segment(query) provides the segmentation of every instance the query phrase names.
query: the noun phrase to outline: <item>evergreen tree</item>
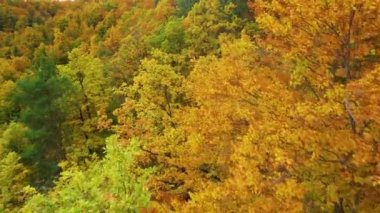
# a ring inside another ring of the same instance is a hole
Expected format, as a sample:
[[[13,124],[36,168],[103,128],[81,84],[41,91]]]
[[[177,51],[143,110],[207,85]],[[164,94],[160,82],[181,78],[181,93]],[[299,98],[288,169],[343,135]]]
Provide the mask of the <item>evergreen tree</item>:
[[[179,17],[184,16],[188,15],[187,14],[192,8],[195,3],[199,2],[199,0],[176,0],[177,7],[178,13],[177,11]]]
[[[64,158],[64,149],[62,145],[62,136],[61,125],[65,118],[65,114],[62,105],[62,101],[70,87],[69,81],[57,75],[56,66],[54,60],[47,54],[45,50],[42,50],[36,60],[36,69],[34,73],[23,78],[17,81],[15,90],[12,95],[12,99],[15,104],[19,106],[21,110],[18,119],[22,123],[28,128],[26,135],[30,142],[29,148],[21,151],[22,160],[32,167],[35,172],[32,178],[32,182],[39,185],[43,181],[50,180],[58,171],[57,163]]]

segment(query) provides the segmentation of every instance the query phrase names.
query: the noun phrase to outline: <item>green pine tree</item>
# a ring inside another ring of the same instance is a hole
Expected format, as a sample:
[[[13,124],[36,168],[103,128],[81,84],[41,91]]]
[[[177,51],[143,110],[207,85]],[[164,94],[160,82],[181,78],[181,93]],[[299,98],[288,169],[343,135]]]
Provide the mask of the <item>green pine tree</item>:
[[[70,89],[70,83],[66,78],[60,77],[57,73],[54,59],[48,56],[44,49],[37,55],[35,65],[36,69],[34,73],[24,77],[17,81],[16,86],[11,98],[14,103],[21,109],[19,114],[18,121],[24,124],[28,129],[26,136],[30,142],[28,148],[20,151],[23,161],[34,170],[32,179],[32,183],[39,185],[41,184],[46,185],[58,171],[57,163],[65,157],[64,149],[62,145],[62,136],[61,125],[65,118],[65,113],[62,106],[63,100]]]

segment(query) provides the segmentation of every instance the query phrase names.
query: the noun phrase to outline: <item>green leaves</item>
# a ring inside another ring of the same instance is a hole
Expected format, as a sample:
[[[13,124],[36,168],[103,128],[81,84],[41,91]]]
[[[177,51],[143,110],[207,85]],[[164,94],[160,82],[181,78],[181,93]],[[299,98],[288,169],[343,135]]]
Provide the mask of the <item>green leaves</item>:
[[[18,124],[12,123],[2,134],[0,138],[0,211],[6,211],[7,209],[11,209],[20,207],[19,205],[23,203],[23,199],[25,198],[25,194],[23,192],[23,187],[25,187],[28,173],[28,171],[25,167],[21,162],[21,157],[14,151],[20,151],[18,150],[11,151],[14,149],[14,146],[19,146],[16,148],[24,148],[26,142],[27,142],[25,138],[23,138],[23,134],[25,130],[24,127]]]
[[[183,90],[182,86],[183,76],[176,71],[177,67],[171,66],[170,61],[172,61],[170,55],[157,50],[152,51],[153,58],[145,59],[141,62],[140,73],[134,79],[134,84],[125,88],[122,87],[121,90],[126,97],[125,103],[116,112],[119,117],[119,122],[126,126],[129,126],[131,131],[137,131],[136,134],[144,129],[149,132],[156,134],[161,134],[165,128],[173,127],[174,123],[174,112],[180,105],[181,99],[183,95]],[[139,125],[144,124],[143,127]]]
[[[224,6],[219,0],[201,0],[199,3],[195,4],[184,20],[184,24],[186,31],[186,44],[189,46],[188,53],[191,58],[196,56],[196,58],[210,54],[219,54],[219,46],[218,37],[223,34],[240,34],[239,29],[242,29],[242,23],[239,24],[240,18],[232,19],[232,11],[228,11],[228,5]]]
[[[148,41],[152,47],[158,48],[165,52],[170,53],[181,53],[181,51],[185,46],[185,31],[183,27],[182,19],[174,18],[164,24],[161,28],[160,26],[159,30],[155,34],[148,39]]]
[[[69,54],[69,64],[58,66],[59,74],[69,80],[73,86],[73,90],[65,96],[65,108],[70,109],[70,113],[67,118],[64,124],[65,132],[65,137],[68,142],[67,147],[73,151],[68,153],[68,157],[74,159],[78,158],[81,156],[88,156],[90,150],[100,153],[103,145],[104,145],[104,139],[99,133],[98,127],[99,117],[104,116],[105,110],[108,102],[106,86],[108,86],[108,79],[106,78],[104,64],[101,60],[88,53],[87,48],[83,46],[72,50]]]
[[[61,106],[61,102],[65,95],[65,93],[70,91],[70,83],[67,79],[57,75],[54,60],[48,57],[47,53],[43,52],[37,64],[37,68],[36,73],[24,77],[17,81],[16,87],[11,96],[11,98],[15,105],[19,106],[21,110],[18,120],[28,128],[25,134],[30,143],[25,150],[19,152],[25,154],[23,160],[28,160],[29,166],[36,166],[36,174],[33,174],[34,184],[44,179],[50,180],[57,170],[43,170],[44,161],[56,162],[64,158],[64,151],[62,145],[62,137],[60,127],[65,118],[65,110]]]
[[[92,56],[86,51],[85,47],[80,47],[82,48],[77,48],[71,51],[69,55],[69,63],[66,65],[58,67],[60,74],[69,78],[75,86],[77,91],[83,96],[87,96],[92,100],[89,100],[96,103],[101,102],[100,97],[103,95],[104,87],[107,82],[105,78],[104,69],[104,65],[101,60]]]
[[[0,82],[0,211],[49,212],[137,212],[141,211],[188,212],[378,212],[380,168],[379,163],[380,120],[379,17],[379,1],[357,0],[150,0],[129,0],[12,2],[0,3]],[[36,188],[26,187],[28,178]],[[32,70],[28,70],[29,61],[33,61]],[[60,64],[57,71],[55,61]]]
[[[193,5],[197,3],[198,2],[200,1],[198,0],[176,0],[177,6],[177,8],[178,12],[177,12],[179,17],[186,16],[188,12],[192,9]]]
[[[139,154],[139,144],[137,140],[133,139],[129,141],[127,147],[122,146],[116,135],[108,138],[106,142],[106,154],[104,159],[96,161],[90,164],[88,169],[84,169],[75,166],[63,172],[54,189],[47,195],[37,194],[29,200],[23,209],[26,212],[80,212],[84,211],[89,212],[105,211],[118,212],[136,212],[148,206],[150,199],[150,194],[146,187],[147,182],[154,169],[150,168],[142,169],[137,166],[135,159]]]

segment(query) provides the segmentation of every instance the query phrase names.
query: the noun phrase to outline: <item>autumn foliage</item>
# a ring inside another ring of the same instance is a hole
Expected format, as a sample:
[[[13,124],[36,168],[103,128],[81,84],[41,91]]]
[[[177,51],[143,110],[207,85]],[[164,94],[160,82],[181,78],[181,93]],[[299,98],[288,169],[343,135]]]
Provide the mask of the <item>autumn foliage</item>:
[[[78,0],[74,1],[5,1],[0,3],[0,212],[335,212],[380,212],[380,1],[376,0],[158,0]]]

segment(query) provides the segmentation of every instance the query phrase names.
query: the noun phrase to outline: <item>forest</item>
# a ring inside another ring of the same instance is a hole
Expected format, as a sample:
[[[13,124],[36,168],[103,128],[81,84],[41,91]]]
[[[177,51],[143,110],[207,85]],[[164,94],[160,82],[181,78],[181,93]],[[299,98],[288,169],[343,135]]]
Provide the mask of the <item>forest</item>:
[[[76,0],[72,1],[36,0],[0,0],[0,212],[50,213],[113,212],[216,212],[240,212],[371,213],[380,212],[380,0]]]

